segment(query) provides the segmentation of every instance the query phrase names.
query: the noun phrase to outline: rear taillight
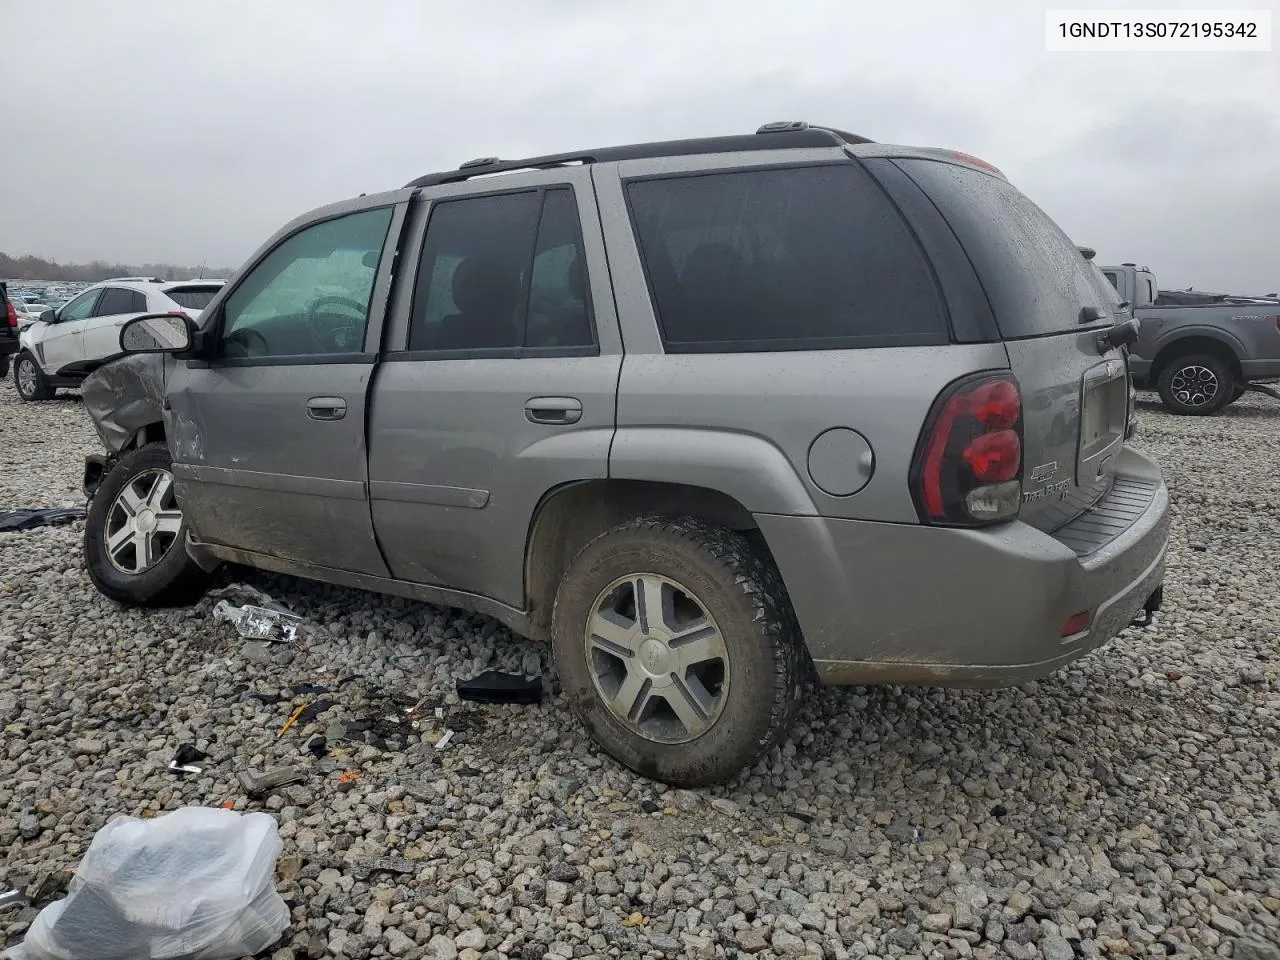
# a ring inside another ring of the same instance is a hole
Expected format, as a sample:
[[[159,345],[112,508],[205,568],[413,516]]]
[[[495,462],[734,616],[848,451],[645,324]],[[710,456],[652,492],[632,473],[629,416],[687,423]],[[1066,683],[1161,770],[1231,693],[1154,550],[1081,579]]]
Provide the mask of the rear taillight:
[[[1022,417],[1020,392],[1016,381],[1010,374],[982,374],[959,381],[948,388],[934,404],[917,447],[911,474],[912,493],[922,522],[941,525],[975,526],[1012,518],[1018,514],[1021,496],[1022,454]]]
[[[12,303],[6,300],[7,316],[7,322],[9,327],[16,328],[19,322],[16,310]]]
[[[972,155],[958,151],[953,151],[955,157],[959,160],[970,165],[984,169],[997,175],[1003,178],[1006,177],[999,168],[988,162]]]

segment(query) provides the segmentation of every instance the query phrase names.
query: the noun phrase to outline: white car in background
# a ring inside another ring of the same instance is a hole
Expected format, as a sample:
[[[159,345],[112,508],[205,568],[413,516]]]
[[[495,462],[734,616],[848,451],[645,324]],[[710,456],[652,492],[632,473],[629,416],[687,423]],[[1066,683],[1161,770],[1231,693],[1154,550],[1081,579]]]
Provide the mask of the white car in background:
[[[22,331],[38,320],[43,313],[51,308],[47,304],[20,300],[12,300],[18,319],[18,330]]]
[[[76,387],[96,368],[120,355],[119,328],[132,317],[148,313],[182,312],[196,319],[225,283],[221,280],[163,281],[154,278],[124,277],[107,280],[92,286],[55,311],[46,311],[20,334],[19,352],[14,362],[14,379],[19,398],[28,401],[51,399],[58,387]]]

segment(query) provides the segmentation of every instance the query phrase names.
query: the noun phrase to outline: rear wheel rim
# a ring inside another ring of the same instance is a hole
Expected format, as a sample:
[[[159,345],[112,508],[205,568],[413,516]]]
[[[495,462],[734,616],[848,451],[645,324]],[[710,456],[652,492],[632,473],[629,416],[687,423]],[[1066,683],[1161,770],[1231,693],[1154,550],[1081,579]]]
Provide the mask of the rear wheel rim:
[[[685,586],[671,578],[648,572],[618,578],[599,593],[592,605],[584,635],[585,651],[597,695],[613,716],[632,733],[650,741],[667,744],[687,743],[707,733],[721,717],[729,692],[730,662],[723,634],[704,604]]]
[[[154,567],[171,551],[181,531],[182,515],[174,500],[173,475],[167,470],[155,468],[143,471],[131,478],[116,497],[109,509],[103,535],[108,561],[120,572],[134,577]]]
[[[1220,391],[1220,382],[1213,370],[1198,364],[1190,364],[1176,370],[1170,382],[1171,391],[1180,404],[1190,407],[1202,407],[1211,402]]]
[[[36,378],[34,364],[29,360],[25,358],[18,363],[17,372],[18,387],[24,396],[30,396],[35,392]]]

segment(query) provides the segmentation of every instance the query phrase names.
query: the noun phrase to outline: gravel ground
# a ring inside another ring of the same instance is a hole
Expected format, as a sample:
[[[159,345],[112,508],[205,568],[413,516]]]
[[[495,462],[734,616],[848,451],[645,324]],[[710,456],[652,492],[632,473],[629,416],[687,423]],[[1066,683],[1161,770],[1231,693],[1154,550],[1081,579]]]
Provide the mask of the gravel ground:
[[[486,668],[551,670],[546,653],[486,619],[265,574],[238,575],[324,627],[297,649],[247,644],[210,616],[211,601],[182,612],[126,612],[97,596],[79,559],[82,524],[0,536],[0,889],[76,865],[95,831],[113,814],[150,815],[189,804],[258,809],[236,786],[236,770],[302,762],[311,776],[267,800],[285,839],[278,886],[293,910],[293,930],[268,957],[625,957],[662,956],[964,957],[1223,956],[1280,959],[1280,535],[1280,404],[1249,396],[1214,419],[1175,418],[1144,402],[1142,444],[1165,464],[1176,510],[1164,612],[1154,629],[1131,629],[1106,649],[1041,682],[996,692],[861,688],[815,693],[787,743],[733,787],[702,793],[668,791],[600,757],[556,697],[534,707],[459,704],[452,682]],[[98,446],[78,399],[23,406],[7,383],[0,388],[0,506],[76,504],[83,456]],[[423,705],[420,730],[382,724],[348,742],[343,720],[390,715],[392,699]],[[179,743],[217,737],[204,773],[180,781],[163,771]],[[329,686],[332,706],[280,737],[280,726],[309,695],[291,689],[302,682]],[[36,912],[0,913],[0,943],[17,943]],[[335,754],[319,761],[302,749],[312,733],[326,734]],[[457,733],[442,750],[433,747],[446,726]]]

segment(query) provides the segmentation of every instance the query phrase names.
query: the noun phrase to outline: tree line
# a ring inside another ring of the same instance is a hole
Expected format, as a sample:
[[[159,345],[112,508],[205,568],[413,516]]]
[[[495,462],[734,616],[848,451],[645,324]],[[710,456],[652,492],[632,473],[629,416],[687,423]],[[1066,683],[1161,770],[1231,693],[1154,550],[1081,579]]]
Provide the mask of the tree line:
[[[169,264],[157,264],[127,265],[98,260],[83,264],[64,264],[30,255],[15,257],[0,252],[0,280],[36,280],[94,282],[121,276],[144,276],[170,280],[191,280],[199,277],[226,278],[233,272],[233,268],[186,267]]]

